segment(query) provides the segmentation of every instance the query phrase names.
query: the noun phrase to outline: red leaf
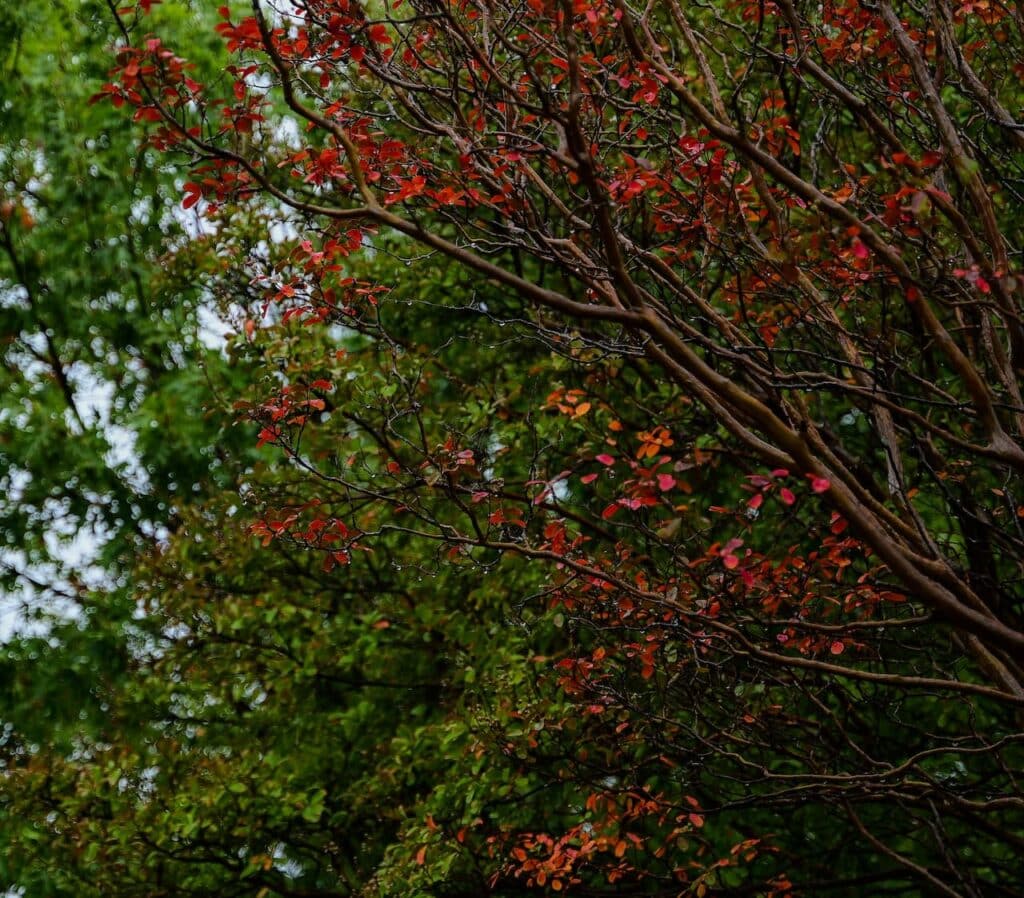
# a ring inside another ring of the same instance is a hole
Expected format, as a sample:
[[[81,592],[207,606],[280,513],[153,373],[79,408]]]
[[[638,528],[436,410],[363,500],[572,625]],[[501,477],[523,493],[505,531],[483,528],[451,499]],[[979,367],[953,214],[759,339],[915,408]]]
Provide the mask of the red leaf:
[[[189,182],[184,185],[186,195],[182,202],[182,208],[189,209],[196,205],[202,197],[202,190],[200,186],[193,182]]]
[[[615,460],[613,457],[607,454],[601,454],[596,456],[596,460],[607,466],[610,466],[614,464]]]
[[[275,441],[278,437],[279,433],[276,428],[263,428],[258,435],[257,449],[267,443]]]

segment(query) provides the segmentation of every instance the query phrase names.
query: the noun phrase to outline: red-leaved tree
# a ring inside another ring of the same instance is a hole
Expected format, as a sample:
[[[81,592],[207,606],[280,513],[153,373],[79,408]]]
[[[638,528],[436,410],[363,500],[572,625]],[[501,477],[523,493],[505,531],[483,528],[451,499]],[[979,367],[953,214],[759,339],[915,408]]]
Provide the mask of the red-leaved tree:
[[[197,84],[181,51],[146,33],[145,9],[119,11],[125,39],[104,96],[150,124],[149,145],[191,167],[183,204],[228,227],[239,205],[278,210],[288,261],[251,272],[266,304],[308,324],[341,324],[382,345],[399,345],[380,314],[403,288],[360,280],[359,257],[386,251],[431,264],[444,257],[487,297],[462,307],[436,297],[437,333],[412,336],[405,349],[422,353],[455,316],[489,316],[560,361],[533,410],[563,433],[499,474],[508,446],[458,433],[427,440],[420,381],[403,379],[374,414],[350,416],[380,447],[373,466],[303,452],[303,434],[344,404],[330,380],[293,380],[246,412],[308,477],[347,491],[353,515],[327,520],[280,509],[255,525],[264,540],[289,539],[324,553],[327,568],[374,544],[357,511],[370,503],[408,517],[410,531],[441,544],[451,564],[507,555],[545,569],[544,602],[572,619],[577,648],[552,666],[604,748],[566,768],[594,788],[588,820],[604,810],[631,821],[632,843],[588,822],[566,832],[492,834],[514,881],[547,887],[666,889],[683,881],[703,895],[710,879],[676,858],[687,838],[730,865],[774,842],[780,859],[764,890],[784,894],[798,877],[807,895],[902,881],[907,894],[1016,895],[1024,801],[1018,778],[1024,698],[1024,440],[1021,193],[1024,189],[1024,124],[1020,120],[1024,12],[1001,2],[626,2],[622,0],[400,0],[391,4],[330,0],[256,1],[244,12],[223,7],[224,82]],[[843,820],[827,850],[837,867],[855,842],[871,860],[833,876],[799,837],[798,813],[809,807]],[[506,410],[503,424],[533,433],[533,417]],[[729,820],[729,845],[704,826]],[[657,788],[644,770],[662,764]],[[744,814],[765,829],[744,831]]]

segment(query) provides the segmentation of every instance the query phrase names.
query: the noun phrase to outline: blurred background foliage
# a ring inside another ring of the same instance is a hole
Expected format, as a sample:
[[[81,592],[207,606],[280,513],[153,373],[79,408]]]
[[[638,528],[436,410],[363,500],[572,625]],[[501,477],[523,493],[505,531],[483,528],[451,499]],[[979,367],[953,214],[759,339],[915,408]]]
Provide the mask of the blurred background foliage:
[[[600,499],[566,478],[562,510],[592,506],[578,525],[599,544],[625,532],[641,562],[685,578],[689,560],[674,545],[690,538],[700,551],[735,534],[737,516],[710,514],[708,508],[745,508],[752,465],[708,416],[685,401],[642,359],[588,348],[566,331],[541,341],[522,303],[441,260],[416,256],[406,240],[381,238],[351,261],[352,275],[393,289],[361,320],[310,327],[267,306],[257,277],[288,268],[298,232],[279,209],[225,207],[210,221],[181,209],[181,171],[145,148],[122,110],[88,102],[105,79],[118,38],[105,3],[52,0],[0,11],[0,582],[4,594],[0,699],[0,886],[30,898],[88,896],[520,895],[530,891],[508,863],[538,833],[600,834],[605,859],[580,894],[626,894],[605,876],[631,859],[645,872],[629,881],[634,894],[678,894],[674,869],[689,863],[694,894],[768,894],[792,861],[822,858],[817,874],[851,884],[831,894],[860,895],[859,876],[883,893],[910,895],[904,879],[878,880],[880,860],[826,804],[759,804],[748,779],[751,763],[786,774],[788,743],[849,751],[822,721],[850,713],[851,695],[865,699],[853,727],[879,756],[898,760],[927,742],[929,730],[1009,729],[1005,714],[977,703],[909,699],[896,708],[865,687],[830,688],[811,698],[788,678],[768,679],[742,656],[685,669],[686,633],[665,636],[665,668],[686,675],[649,678],[625,662],[605,682],[622,700],[613,713],[586,707],[559,681],[554,662],[643,635],[552,606],[550,570],[496,550],[454,555],[435,535],[458,516],[446,494],[412,493],[436,533],[420,531],[389,496],[354,494],[344,479],[369,480],[384,469],[379,439],[405,439],[425,456],[449,444],[487,460],[486,481],[529,510],[528,484],[561,471],[582,472],[611,433],[636,434],[657,421],[679,437],[678,452],[704,459],[682,475],[699,500],[681,504],[673,532],[625,524],[611,536],[602,529]],[[340,574],[324,552],[285,538],[261,545],[249,528],[285,510],[330,520],[336,513],[373,539],[372,551],[353,550]],[[331,384],[301,438],[300,465],[257,441],[259,410],[283,385]],[[211,4],[154,5],[150,27],[181,46],[212,85],[223,62]],[[750,545],[820,548],[832,522],[800,506],[765,509]],[[704,739],[743,740],[748,716],[764,714],[768,751],[739,762]],[[591,415],[551,415],[549,396],[560,389],[586,392]],[[996,881],[1018,862],[994,841],[978,864]],[[655,794],[685,822],[666,824],[637,803]],[[924,647],[935,667],[956,655],[939,639]],[[869,824],[885,826],[890,807],[866,809]],[[715,802],[726,810],[705,820],[696,809]],[[942,768],[935,775],[955,780],[966,772]],[[897,850],[916,855],[911,836]]]

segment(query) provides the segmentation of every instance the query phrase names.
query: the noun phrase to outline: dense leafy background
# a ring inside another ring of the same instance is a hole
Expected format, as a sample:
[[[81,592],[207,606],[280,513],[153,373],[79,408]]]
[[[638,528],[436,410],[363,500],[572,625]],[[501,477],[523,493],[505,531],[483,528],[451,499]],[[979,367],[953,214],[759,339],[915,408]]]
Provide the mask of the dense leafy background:
[[[566,324],[489,280],[389,232],[357,231],[187,180],[191,159],[145,146],[131,110],[96,101],[122,38],[107,5],[91,2],[7,10],[0,19],[0,184],[0,352],[0,559],[10,624],[0,656],[0,885],[34,896],[467,896],[567,891],[582,895],[930,895],[947,868],[960,871],[975,895],[1018,895],[1022,817],[1012,778],[1021,761],[1017,709],[968,692],[905,689],[784,663],[811,659],[864,672],[947,678],[983,690],[985,677],[946,628],[898,626],[927,616],[799,473],[774,474],[613,327]],[[232,95],[222,14],[204,4],[167,3],[121,20],[187,52],[211,95]],[[876,432],[842,397],[814,395],[819,417],[839,423],[843,451],[866,468],[885,466]],[[561,290],[572,279],[561,269],[496,242],[488,255],[530,282]],[[920,501],[922,520],[956,554],[968,545],[944,498]],[[294,152],[300,128],[276,105],[260,135],[268,159]],[[778,327],[780,346],[801,350],[805,329]],[[737,628],[736,642],[716,639],[703,617]],[[731,272],[716,256],[703,274],[721,284]],[[844,128],[837,143],[859,153],[864,138]],[[435,227],[451,238],[459,226],[438,215]],[[796,103],[816,129],[814,103]],[[243,129],[224,139],[247,151]],[[995,488],[981,473],[976,493]]]

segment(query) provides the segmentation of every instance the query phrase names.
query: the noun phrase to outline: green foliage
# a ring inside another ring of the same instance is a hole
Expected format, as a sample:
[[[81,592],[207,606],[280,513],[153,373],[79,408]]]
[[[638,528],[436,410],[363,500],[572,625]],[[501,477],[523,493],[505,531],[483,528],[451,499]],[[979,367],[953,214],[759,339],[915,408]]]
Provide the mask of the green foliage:
[[[0,652],[0,886],[35,896],[246,896],[705,895],[1015,894],[1023,819],[1015,772],[1024,761],[1010,632],[984,644],[997,622],[1018,625],[1012,448],[989,439],[1015,416],[1009,379],[995,383],[995,425],[963,413],[977,396],[939,331],[914,313],[932,303],[981,371],[1006,374],[991,337],[1014,329],[985,303],[960,311],[980,271],[942,271],[972,247],[956,217],[930,218],[945,194],[877,136],[892,127],[916,154],[929,152],[930,121],[890,100],[912,77],[868,6],[656,5],[642,16],[626,4],[357,4],[308,0],[304,25],[216,12],[230,62],[212,34],[212,11],[184,3],[140,3],[138,9],[60,3],[6,17],[1,105],[0,388],[0,548],[9,596],[46,598],[36,626],[9,638]],[[887,110],[869,126],[822,101],[836,85],[798,66],[818,57]],[[935,595],[973,596],[992,588],[985,627],[949,626]],[[953,204],[989,209],[971,185],[983,166],[952,154]],[[989,167],[997,229],[1013,244],[1012,180]],[[942,98],[970,144],[996,140],[951,87]],[[910,275],[874,267],[893,243],[913,261]],[[797,55],[786,13],[819,39]],[[957,20],[965,42],[993,23]],[[996,94],[1009,102],[1017,88],[989,72]],[[691,89],[711,112],[694,122]]]
[[[3,347],[0,468],[5,499],[0,504],[0,532],[5,548],[5,584],[11,589],[18,573],[59,584],[76,575],[98,549],[100,567],[113,573],[128,563],[149,529],[166,525],[177,495],[231,482],[231,475],[220,476],[211,447],[221,423],[203,419],[207,377],[222,377],[220,357],[200,340],[197,312],[203,300],[203,282],[213,263],[199,240],[177,253],[170,251],[185,239],[184,218],[174,213],[175,179],[155,155],[138,147],[139,133],[109,106],[87,102],[110,65],[114,28],[104,3],[53,3],[12,8],[2,21],[4,54],[0,84],[0,274]],[[193,28],[196,22],[178,12],[166,27]]]

